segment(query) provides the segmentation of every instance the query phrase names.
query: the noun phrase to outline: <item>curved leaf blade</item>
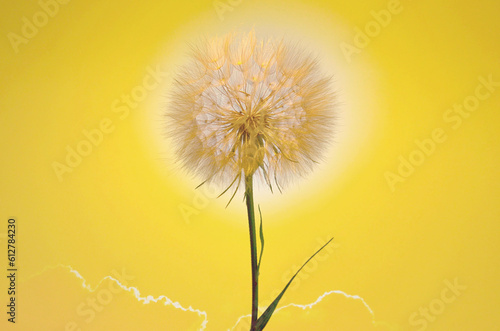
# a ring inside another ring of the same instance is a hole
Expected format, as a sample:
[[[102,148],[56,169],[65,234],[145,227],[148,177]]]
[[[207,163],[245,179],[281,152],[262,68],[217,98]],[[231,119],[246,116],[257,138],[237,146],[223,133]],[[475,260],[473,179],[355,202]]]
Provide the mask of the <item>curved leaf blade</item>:
[[[294,279],[297,275],[304,267],[311,260],[333,240],[332,238],[325,244],[308,259],[291,278],[285,287],[282,291],[260,317],[259,317],[255,326],[255,331],[262,331],[269,321],[272,315],[276,309],[279,302]]]

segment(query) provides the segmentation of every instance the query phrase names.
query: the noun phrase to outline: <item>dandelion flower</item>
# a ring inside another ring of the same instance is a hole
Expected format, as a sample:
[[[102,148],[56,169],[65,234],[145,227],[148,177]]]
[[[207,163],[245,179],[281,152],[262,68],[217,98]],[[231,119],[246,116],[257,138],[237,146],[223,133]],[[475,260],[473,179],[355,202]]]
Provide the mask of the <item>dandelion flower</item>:
[[[258,258],[253,193],[253,178],[259,179],[271,188],[275,185],[279,190],[294,177],[308,173],[320,157],[331,135],[333,116],[334,96],[330,88],[330,79],[322,75],[315,59],[298,48],[276,40],[258,40],[251,31],[245,35],[231,34],[224,37],[207,40],[201,45],[194,48],[190,63],[182,69],[175,81],[167,114],[171,118],[169,132],[176,144],[176,152],[184,167],[201,176],[204,182],[217,182],[227,186],[226,191],[235,184],[234,196],[242,182],[244,183],[250,236],[252,282],[252,296],[251,331],[259,331],[264,329],[283,295],[297,274],[293,276],[282,292],[262,314],[258,317],[258,287],[259,271],[264,245],[261,214],[260,238],[261,246]],[[326,246],[329,242],[310,258],[307,262]]]
[[[284,187],[293,177],[306,175],[319,160],[331,136],[333,120],[334,96],[330,87],[330,79],[322,75],[315,58],[296,47],[274,39],[258,40],[253,31],[246,35],[232,34],[204,41],[201,45],[193,47],[190,62],[181,69],[175,81],[167,114],[171,118],[168,134],[175,140],[176,152],[184,167],[191,172],[200,176],[204,182],[213,182],[227,186],[238,185],[242,179],[250,175],[272,187]]]

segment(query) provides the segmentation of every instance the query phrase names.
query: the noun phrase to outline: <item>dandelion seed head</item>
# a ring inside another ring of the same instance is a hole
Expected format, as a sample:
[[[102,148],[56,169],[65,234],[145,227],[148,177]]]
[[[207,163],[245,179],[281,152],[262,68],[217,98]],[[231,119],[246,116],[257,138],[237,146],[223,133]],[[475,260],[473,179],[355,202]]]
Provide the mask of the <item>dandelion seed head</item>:
[[[258,39],[253,31],[247,34],[232,34],[208,40],[193,48],[190,62],[180,70],[175,80],[166,114],[169,118],[167,129],[168,134],[174,141],[177,156],[187,170],[201,177],[204,182],[213,182],[229,187],[237,187],[246,176],[252,176],[271,187],[283,187],[295,177],[306,175],[320,159],[331,138],[334,121],[334,111],[335,97],[330,85],[330,79],[321,74],[317,60],[298,47],[273,39]]]

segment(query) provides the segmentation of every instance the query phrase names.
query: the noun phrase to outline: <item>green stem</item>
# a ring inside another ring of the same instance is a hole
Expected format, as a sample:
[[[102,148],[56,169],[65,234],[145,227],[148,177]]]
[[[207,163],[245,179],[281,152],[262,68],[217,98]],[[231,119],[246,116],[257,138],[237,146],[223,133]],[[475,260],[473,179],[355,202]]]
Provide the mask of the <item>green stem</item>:
[[[254,204],[253,197],[253,180],[252,175],[245,177],[245,198],[247,207],[249,226],[251,253],[252,282],[252,311],[251,326],[250,331],[254,331],[258,316],[258,274],[257,251],[257,244],[255,222]]]

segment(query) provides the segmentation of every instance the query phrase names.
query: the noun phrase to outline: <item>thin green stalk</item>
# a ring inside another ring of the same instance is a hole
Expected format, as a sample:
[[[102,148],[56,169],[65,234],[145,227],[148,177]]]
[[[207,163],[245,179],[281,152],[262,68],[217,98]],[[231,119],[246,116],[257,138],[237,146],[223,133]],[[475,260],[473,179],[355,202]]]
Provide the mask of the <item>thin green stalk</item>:
[[[247,208],[249,225],[251,256],[252,280],[252,311],[251,326],[250,331],[254,331],[257,322],[258,316],[258,273],[257,250],[257,241],[255,223],[254,203],[253,198],[253,180],[252,175],[245,177],[245,197]]]

